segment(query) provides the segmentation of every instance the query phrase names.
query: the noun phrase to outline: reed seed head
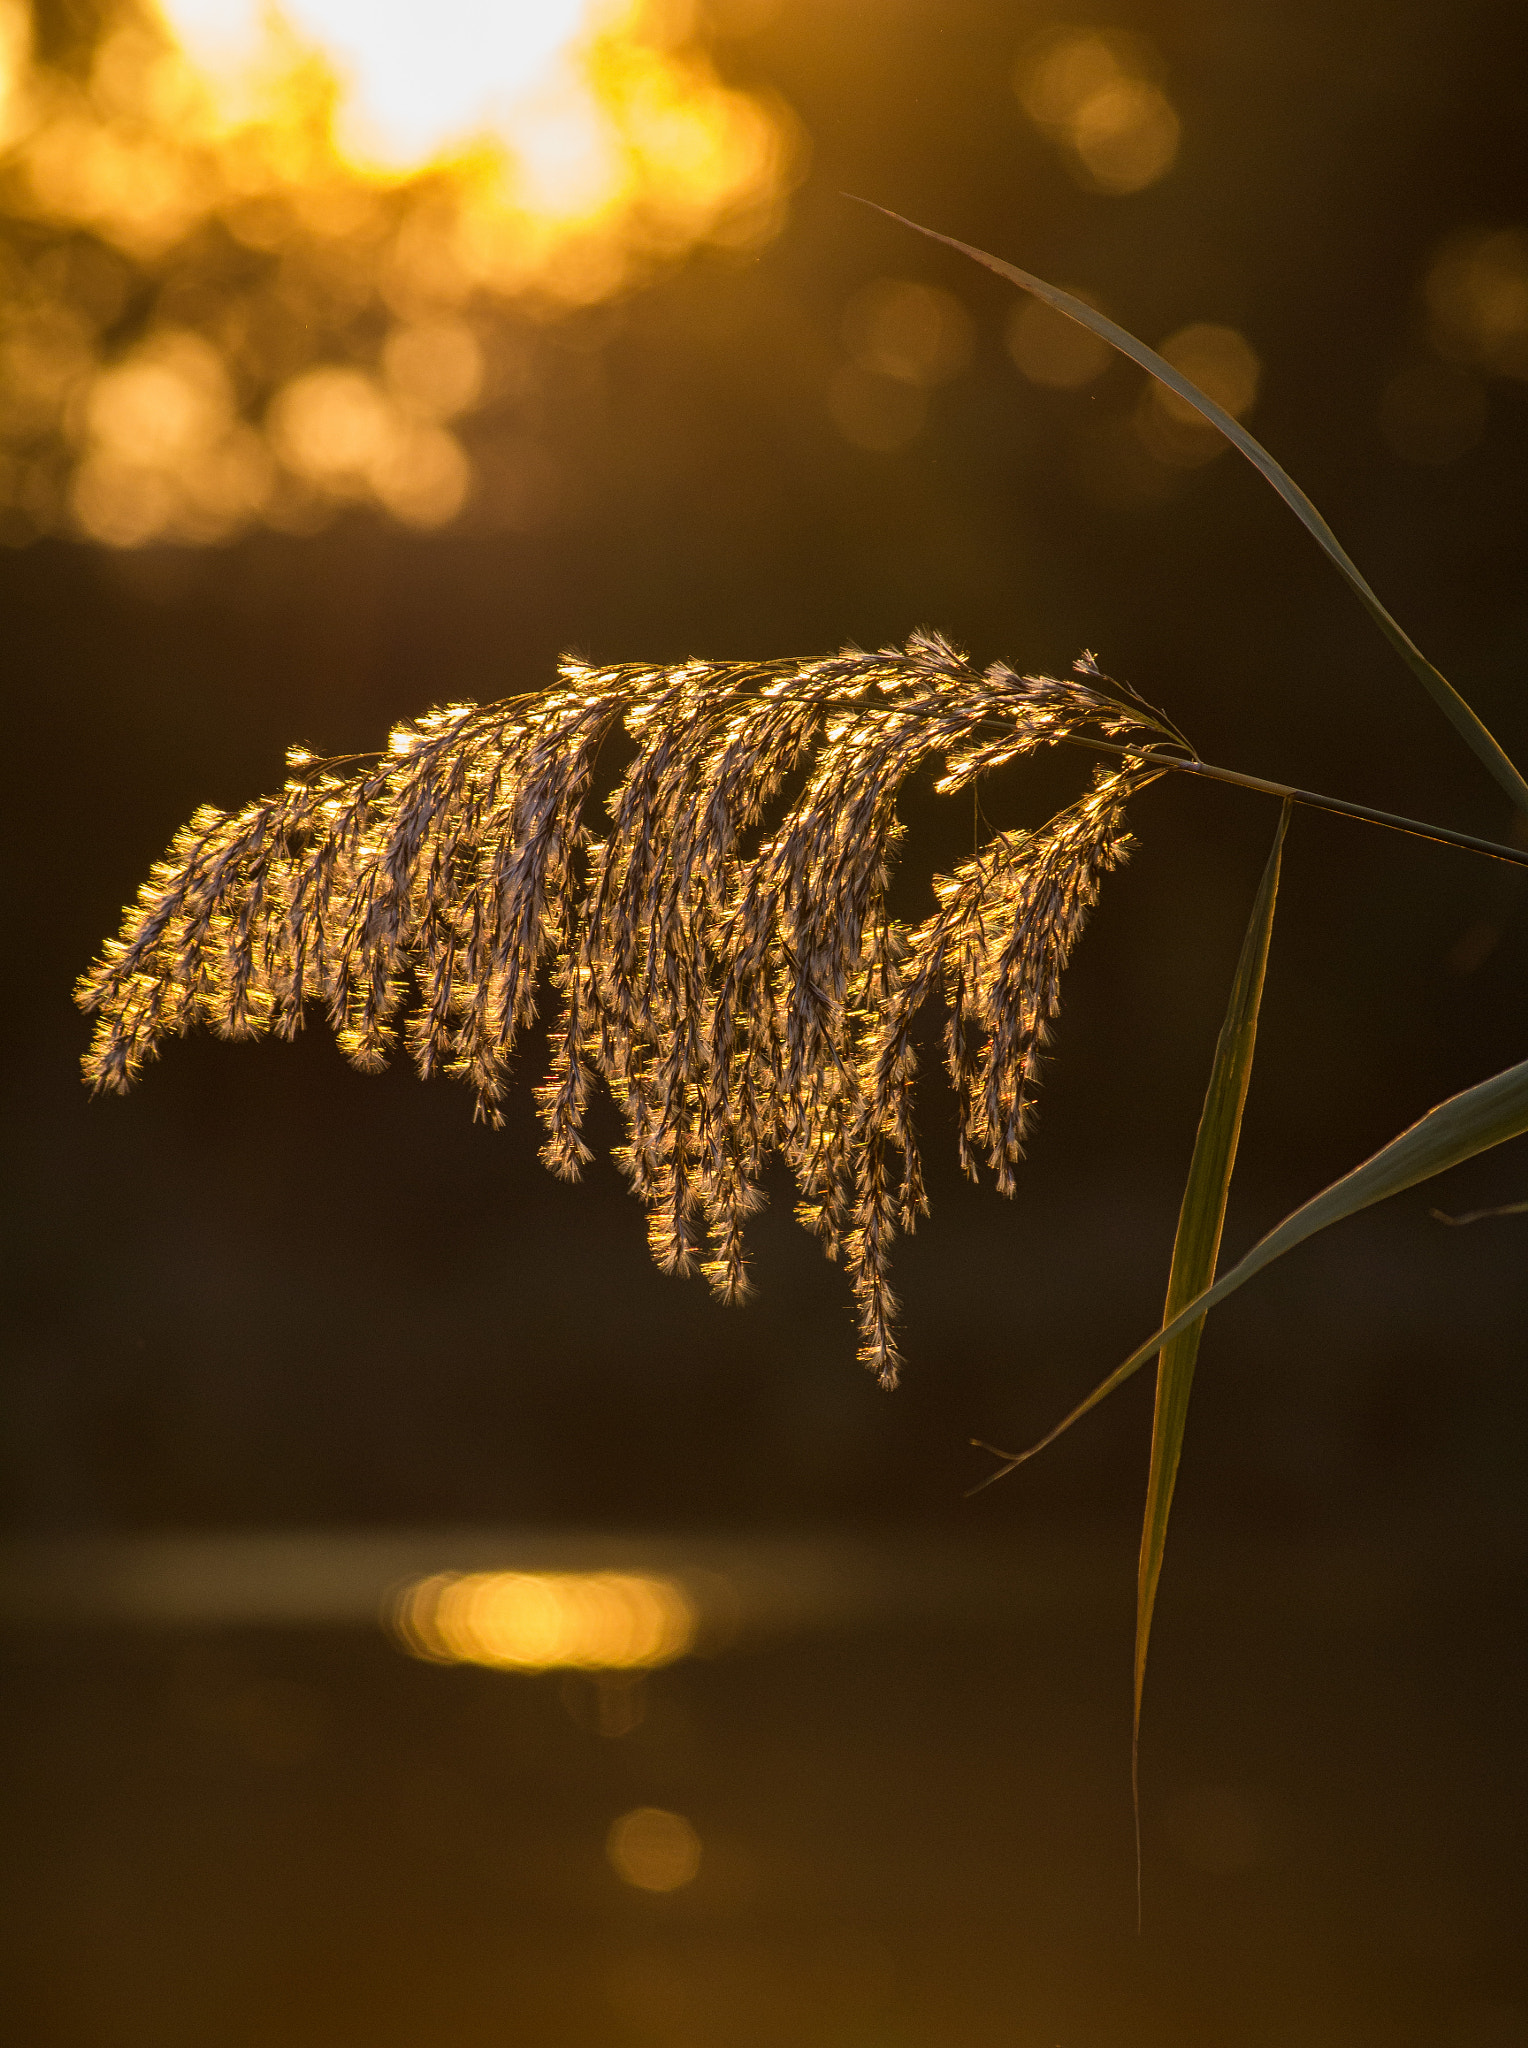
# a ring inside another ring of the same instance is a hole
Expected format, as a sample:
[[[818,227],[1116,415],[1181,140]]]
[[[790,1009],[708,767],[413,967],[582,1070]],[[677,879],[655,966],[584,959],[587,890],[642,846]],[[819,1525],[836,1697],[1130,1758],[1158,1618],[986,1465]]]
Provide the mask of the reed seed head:
[[[701,1271],[725,1300],[748,1294],[745,1234],[770,1159],[783,1158],[798,1186],[800,1217],[847,1269],[859,1308],[862,1357],[890,1385],[898,1372],[890,1248],[927,1208],[912,1110],[916,1019],[932,1000],[945,1004],[945,1059],[959,1101],[961,1163],[1011,1194],[1065,965],[1106,873],[1127,857],[1126,803],[1158,771],[1131,761],[1095,769],[1088,792],[1036,831],[994,833],[972,860],[934,881],[933,913],[912,926],[888,914],[887,891],[901,836],[895,801],[908,776],[933,757],[944,793],[1055,742],[1085,734],[1181,741],[1171,725],[1083,657],[1066,680],[975,667],[940,636],[919,632],[903,647],[793,661],[595,668],[566,659],[551,690],[482,707],[455,703],[397,728],[384,753],[345,768],[294,747],[283,792],[230,814],[204,807],[181,831],[77,993],[98,1024],[83,1067],[95,1089],[126,1090],[166,1038],[202,1024],[227,1037],[296,1033],[311,1001],[324,1005],[347,1057],[372,1072],[402,1043],[424,1076],[443,1070],[470,1083],[481,1114],[497,1122],[518,1036],[552,994],[551,1068],[536,1091],[550,1170],[574,1180],[592,1155],[582,1133],[594,1086],[606,1085],[626,1120],[618,1160],[648,1210],[651,1251],[667,1272]],[[601,740],[621,724],[637,746],[596,838],[583,817]]]

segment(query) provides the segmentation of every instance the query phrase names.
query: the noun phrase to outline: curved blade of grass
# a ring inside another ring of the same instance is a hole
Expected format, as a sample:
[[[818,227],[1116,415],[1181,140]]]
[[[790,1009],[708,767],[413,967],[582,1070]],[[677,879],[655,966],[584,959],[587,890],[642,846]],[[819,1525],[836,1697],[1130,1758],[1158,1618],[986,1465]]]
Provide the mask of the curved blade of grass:
[[[1164,1312],[1166,1324],[1213,1282],[1254,1055],[1258,1018],[1278,889],[1283,844],[1293,805],[1286,799],[1251,914],[1217,1045],[1180,1211]],[[1132,1751],[1139,1879],[1139,1733],[1149,1637],[1204,1318],[1202,1314],[1161,1347],[1138,1577]]]
[[[1518,808],[1528,814],[1528,783],[1480,718],[1440,672],[1425,657],[1379,599],[1308,496],[1239,422],[1148,346],[1078,298],[985,251],[910,220],[872,201],[860,200],[895,221],[972,259],[1085,327],[1146,370],[1211,422],[1263,475],[1316,540],[1400,656]]]
[[[1360,1166],[1293,1212],[1215,1283],[1190,1301],[1037,1443],[1018,1454],[996,1453],[1004,1462],[984,1485],[1041,1452],[1160,1352],[1164,1346],[1269,1265],[1318,1231],[1474,1156],[1528,1132],[1528,1064],[1528,1059],[1442,1102]]]

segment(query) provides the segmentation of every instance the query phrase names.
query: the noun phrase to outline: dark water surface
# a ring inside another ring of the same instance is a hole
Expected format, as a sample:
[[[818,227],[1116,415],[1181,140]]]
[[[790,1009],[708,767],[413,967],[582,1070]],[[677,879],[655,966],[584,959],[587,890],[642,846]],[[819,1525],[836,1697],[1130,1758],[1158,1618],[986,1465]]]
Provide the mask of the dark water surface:
[[[905,1538],[731,1540],[731,1566],[802,1597],[720,1654],[679,1662],[615,1693],[587,1675],[524,1676],[411,1662],[364,1619],[295,1625],[219,1622],[218,1549],[190,1546],[180,1626],[90,1615],[90,1569],[75,1555],[71,1620],[21,1619],[17,1576],[41,1586],[44,1553],[11,1556],[5,1651],[5,1971],[18,2041],[55,2048],[484,2048],[490,2043],[777,2048],[1518,2048],[1528,2037],[1524,1961],[1522,1549],[1501,1533],[1377,1530],[1307,1547],[1178,1543],[1161,1610],[1145,1750],[1145,1933],[1135,1935],[1127,1703],[1132,1555],[1128,1535],[1054,1540],[1021,1556]],[[643,1805],[683,1815],[702,1844],[698,1877],[667,1895],[623,1885],[605,1854],[612,1822]]]

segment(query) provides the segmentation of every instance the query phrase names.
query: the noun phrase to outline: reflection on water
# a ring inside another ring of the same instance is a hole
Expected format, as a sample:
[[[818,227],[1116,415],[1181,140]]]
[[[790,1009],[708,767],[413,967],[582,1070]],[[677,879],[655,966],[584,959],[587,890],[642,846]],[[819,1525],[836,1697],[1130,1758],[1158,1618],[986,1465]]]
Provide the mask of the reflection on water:
[[[0,1735],[7,1758],[0,1955],[17,2039],[58,2046],[397,2048],[512,2040],[570,2048],[1074,2048],[1525,2048],[1528,2004],[1522,1953],[1521,1552],[1451,1528],[1371,1530],[1363,1543],[1219,1542],[1184,1524],[1156,1655],[1144,1754],[1146,1932],[1136,1937],[1129,1793],[1129,1659],[1134,1532],[1045,1540],[1014,1525],[989,1547],[903,1532],[872,1539],[418,1532],[35,1546],[4,1557]],[[378,1581],[432,1577],[460,1585],[615,1575],[705,1587],[724,1565],[745,1620],[733,1652],[626,1672],[442,1665],[399,1654],[376,1629]]]
[[[680,1585],[671,1580],[629,1573],[526,1573],[437,1574],[403,1587],[391,1602],[390,1620],[396,1637],[411,1654],[434,1662],[482,1664],[491,1668],[534,1671],[555,1669],[624,1670],[658,1667],[685,1655],[695,1643],[697,1619],[692,1601]]]

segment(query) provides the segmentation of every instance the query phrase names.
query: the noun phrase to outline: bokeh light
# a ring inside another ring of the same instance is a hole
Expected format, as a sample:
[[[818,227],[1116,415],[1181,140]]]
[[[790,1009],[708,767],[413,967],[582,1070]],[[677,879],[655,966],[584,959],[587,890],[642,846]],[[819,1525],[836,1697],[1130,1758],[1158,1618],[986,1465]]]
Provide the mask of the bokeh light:
[[[847,358],[829,382],[828,410],[845,439],[869,451],[890,452],[916,439],[926,419],[926,391],[953,378],[969,366],[974,348],[974,324],[959,299],[945,289],[886,276],[861,287],[848,301],[840,328]]]
[[[270,442],[288,473],[305,481],[315,493],[334,500],[375,498],[403,522],[424,527],[443,525],[460,509],[471,477],[464,452],[448,432],[410,420],[375,379],[357,370],[325,366],[300,375],[281,390],[267,415]]]
[[[1176,160],[1182,135],[1179,117],[1161,82],[1161,64],[1152,45],[1142,37],[1115,30],[1056,27],[1041,34],[1021,56],[1014,74],[1015,91],[1027,116],[1060,145],[1069,168],[1081,184],[1098,192],[1123,196],[1144,190],[1164,176]]]
[[[968,365],[973,349],[973,322],[958,299],[946,290],[920,283],[884,277],[862,287],[848,302],[841,327],[848,354],[862,369],[925,388],[946,381]]]
[[[702,1851],[700,1840],[691,1824],[678,1814],[654,1807],[641,1807],[622,1816],[612,1825],[607,1838],[606,1855],[620,1879],[635,1888],[660,1893],[672,1892],[691,1883],[699,1873]]]
[[[71,504],[80,528],[91,537],[115,546],[133,546],[167,532],[189,541],[219,541],[265,509],[272,496],[275,470],[260,434],[237,416],[236,397],[222,357],[206,340],[192,332],[161,328],[122,360],[92,376],[81,397],[81,457],[73,477]]]
[[[565,314],[618,296],[699,244],[747,251],[777,231],[801,155],[797,126],[782,105],[723,84],[706,51],[702,18],[677,0],[545,0],[536,8],[447,0],[425,12],[397,1],[109,0],[66,63],[38,55],[23,0],[0,0],[0,539],[19,544],[44,532],[71,532],[111,546],[226,541],[257,523],[308,533],[355,504],[420,528],[443,526],[471,505],[491,524],[503,495],[509,524],[524,524],[524,489],[487,489],[458,421],[528,383],[512,326],[534,334]]]
[[[1159,346],[1163,358],[1236,419],[1244,418],[1255,406],[1261,381],[1261,363],[1255,351],[1238,329],[1202,321],[1181,328]],[[1143,393],[1135,424],[1142,440],[1155,458],[1175,467],[1192,468],[1216,458],[1230,446],[1220,431],[1184,398],[1154,378]]]
[[[1497,229],[1466,229],[1449,237],[1434,256],[1423,283],[1431,341],[1445,358],[1491,373],[1528,379],[1528,232],[1516,226]]]
[[[403,1587],[392,1599],[388,1617],[394,1637],[412,1654],[428,1661],[472,1664],[513,1671],[651,1669],[676,1660],[693,1648],[697,1627],[696,1609],[684,1589],[673,1580],[630,1573],[547,1573],[487,1572],[436,1574]]]
[[[538,0],[535,6],[484,7],[479,0],[437,0],[426,10],[399,0],[286,0],[274,11],[259,0],[160,0],[160,8],[181,46],[236,119],[249,98],[251,82],[281,68],[280,42],[314,52],[333,71],[341,92],[337,140],[346,156],[360,168],[386,173],[409,170],[487,134],[516,135],[517,115],[527,103],[577,94],[577,77],[568,55],[591,23],[586,0]],[[601,11],[613,23],[634,10],[608,7]]]
[[[1113,350],[1100,336],[1038,299],[1025,296],[1011,310],[1005,328],[1005,343],[1011,360],[1030,382],[1055,389],[1079,390],[1099,379],[1113,358]],[[1103,310],[1091,296],[1073,286],[1067,289],[1097,310]]]

